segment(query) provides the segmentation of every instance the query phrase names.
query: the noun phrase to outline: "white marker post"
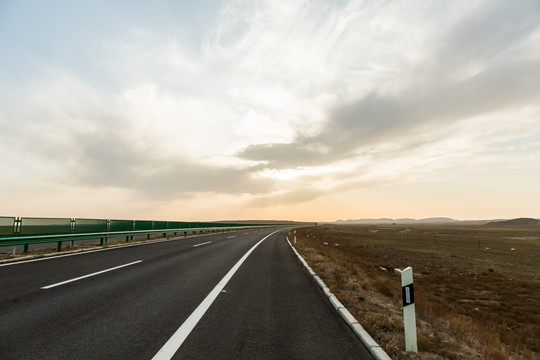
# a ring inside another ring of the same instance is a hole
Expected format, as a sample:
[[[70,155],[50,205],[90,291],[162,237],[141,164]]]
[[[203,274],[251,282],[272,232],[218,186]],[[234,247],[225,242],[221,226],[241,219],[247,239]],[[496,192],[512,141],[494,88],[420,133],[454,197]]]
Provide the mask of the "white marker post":
[[[408,267],[403,270],[394,269],[394,272],[401,274],[402,287],[403,303],[404,329],[406,351],[418,352],[416,330],[414,296],[413,277],[412,267]]]
[[[294,244],[296,244],[296,229],[294,232]]]

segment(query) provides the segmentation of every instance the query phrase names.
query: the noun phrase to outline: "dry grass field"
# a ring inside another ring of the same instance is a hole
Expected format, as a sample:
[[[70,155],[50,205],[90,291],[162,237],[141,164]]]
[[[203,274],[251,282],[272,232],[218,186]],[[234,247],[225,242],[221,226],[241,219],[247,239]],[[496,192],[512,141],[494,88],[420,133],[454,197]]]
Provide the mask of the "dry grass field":
[[[497,228],[481,226],[441,225],[415,225],[411,226],[393,225],[370,226],[366,225],[323,225],[297,229],[297,250],[371,335],[381,344],[393,359],[540,359],[540,227],[526,228]],[[419,354],[404,353],[404,346],[400,276],[392,272],[394,268],[402,269],[408,266],[413,267],[415,287],[415,299]]]

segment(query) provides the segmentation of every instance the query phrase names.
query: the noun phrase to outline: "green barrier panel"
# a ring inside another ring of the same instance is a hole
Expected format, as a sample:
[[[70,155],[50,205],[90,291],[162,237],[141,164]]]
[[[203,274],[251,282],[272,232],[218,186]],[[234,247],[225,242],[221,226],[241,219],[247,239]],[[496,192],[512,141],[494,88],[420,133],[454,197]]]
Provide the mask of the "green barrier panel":
[[[179,229],[181,227],[181,223],[179,222],[173,221],[169,221],[168,224],[168,229]]]
[[[167,221],[154,221],[153,229],[156,230],[166,229],[168,228]]]
[[[104,219],[75,219],[75,233],[87,233],[104,232],[108,232],[108,221]]]
[[[134,227],[134,221],[132,220],[110,220],[110,231],[113,232],[128,231],[132,231]]]
[[[135,221],[135,230],[152,230],[153,228],[153,221],[140,220],[136,220],[138,221]]]
[[[37,235],[58,234],[62,234],[71,233],[71,219],[67,218],[21,218],[21,226],[20,235]]]
[[[9,236],[13,235],[15,218],[13,217],[0,217],[0,236]]]

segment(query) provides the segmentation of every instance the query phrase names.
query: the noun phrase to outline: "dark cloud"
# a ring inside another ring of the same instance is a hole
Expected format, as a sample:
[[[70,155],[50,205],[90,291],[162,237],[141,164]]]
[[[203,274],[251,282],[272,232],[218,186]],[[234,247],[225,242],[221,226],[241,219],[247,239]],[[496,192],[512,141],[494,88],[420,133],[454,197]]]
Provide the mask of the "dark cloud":
[[[441,127],[463,119],[529,103],[540,97],[540,61],[536,60],[491,68],[471,78],[457,82],[444,84],[430,89],[411,89],[411,93],[399,98],[371,94],[357,101],[338,105],[328,115],[328,121],[320,133],[312,137],[299,138],[293,143],[251,145],[237,155],[245,159],[266,162],[269,168],[284,168],[322,165],[354,156],[357,150],[385,141],[400,141],[432,127]],[[422,96],[416,94],[427,93]]]
[[[433,48],[435,60],[416,71],[419,79],[399,95],[386,95],[374,92],[354,101],[338,103],[327,114],[327,122],[318,134],[308,137],[299,137],[290,143],[250,145],[237,155],[241,158],[263,162],[267,168],[288,168],[323,165],[355,156],[364,149],[382,142],[392,142],[396,145],[402,145],[401,152],[409,150],[404,146],[421,146],[425,141],[410,141],[411,138],[471,117],[488,114],[503,109],[534,103],[540,98],[540,57],[513,58],[510,49],[540,27],[540,3],[533,1],[523,1],[522,7],[502,1],[495,4],[485,11],[478,11],[460,22],[441,39],[441,47]],[[484,67],[471,76],[463,75],[475,60]],[[503,52],[505,57],[503,61],[489,59]]]
[[[75,135],[77,151],[71,154],[70,163],[70,172],[74,177],[75,182],[94,187],[114,187],[132,189],[141,194],[155,198],[173,197],[196,192],[210,192],[236,194],[254,194],[266,192],[272,189],[273,185],[270,180],[254,178],[250,168],[221,167],[191,162],[180,157],[164,157],[159,155],[157,149],[146,148],[136,141],[125,137],[117,133],[87,133],[83,132]]]
[[[322,150],[324,144],[318,143],[312,139],[303,139],[294,143],[250,145],[238,154],[239,157],[250,160],[267,162],[267,164],[259,166],[259,168],[293,168],[301,164],[305,166],[318,165],[331,155]]]
[[[536,0],[521,0],[515,1],[495,0],[487,2],[487,6],[469,7],[468,12],[460,21],[451,28],[446,36],[440,41],[440,51],[436,56],[437,61],[446,66],[462,66],[472,62],[486,62],[506,51],[519,43],[535,30],[540,22],[540,2]]]
[[[274,184],[272,180],[255,176],[258,168],[248,167],[236,167],[205,164],[203,160],[196,162],[189,160],[181,154],[164,155],[159,143],[152,135],[135,135],[129,121],[122,114],[102,114],[91,109],[86,112],[82,110],[75,114],[59,113],[55,120],[45,121],[30,119],[19,125],[10,127],[8,132],[0,133],[1,140],[9,140],[13,151],[22,157],[18,163],[25,163],[34,168],[47,168],[56,169],[54,173],[48,176],[60,183],[87,186],[93,188],[115,188],[132,190],[135,194],[154,199],[174,199],[180,197],[188,197],[195,193],[205,192],[235,194],[261,194],[274,190]]]

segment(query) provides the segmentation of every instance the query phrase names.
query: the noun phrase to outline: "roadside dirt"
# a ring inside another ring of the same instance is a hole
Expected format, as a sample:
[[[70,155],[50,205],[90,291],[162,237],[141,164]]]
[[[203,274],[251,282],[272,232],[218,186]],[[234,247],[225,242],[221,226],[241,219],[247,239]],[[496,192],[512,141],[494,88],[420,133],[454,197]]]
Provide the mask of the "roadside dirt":
[[[540,359],[540,317],[540,241],[534,239],[540,235],[540,228],[495,229],[482,227],[420,226],[407,227],[391,225],[379,226],[324,225],[297,229],[297,250],[371,335],[395,359]],[[393,272],[394,268],[402,268],[413,266],[415,287],[415,303],[417,318],[418,355],[404,352],[404,343],[400,276]]]

